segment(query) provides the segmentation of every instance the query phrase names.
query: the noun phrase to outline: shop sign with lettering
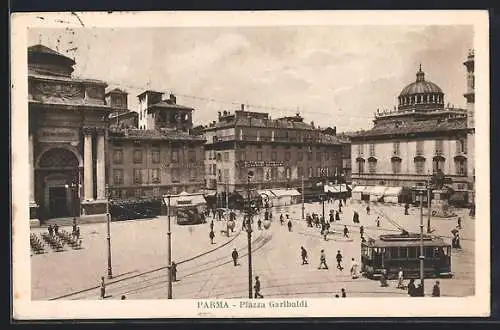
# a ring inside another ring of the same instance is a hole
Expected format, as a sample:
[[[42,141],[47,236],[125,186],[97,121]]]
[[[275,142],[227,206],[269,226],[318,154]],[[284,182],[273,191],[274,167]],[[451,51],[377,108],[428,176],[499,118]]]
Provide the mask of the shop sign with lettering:
[[[237,161],[237,166],[242,167],[279,167],[284,166],[284,162],[276,161],[239,161],[238,163]]]

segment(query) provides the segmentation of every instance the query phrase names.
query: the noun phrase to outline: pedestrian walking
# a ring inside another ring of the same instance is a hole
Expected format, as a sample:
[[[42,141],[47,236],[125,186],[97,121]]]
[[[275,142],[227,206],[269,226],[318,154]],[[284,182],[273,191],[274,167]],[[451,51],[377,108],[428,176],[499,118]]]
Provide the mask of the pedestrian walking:
[[[126,300],[126,296],[124,295],[122,295],[121,298],[121,300]]]
[[[341,296],[342,298],[346,298],[347,297],[346,293],[345,288],[342,288],[341,291]]]
[[[370,213],[370,208],[369,204],[366,208],[366,211],[369,216]]]
[[[209,234],[209,237],[211,241],[211,244],[214,244],[214,239],[215,235],[213,230],[211,230]]]
[[[409,215],[408,211],[409,207],[409,204],[407,203],[405,203],[404,210],[404,215]]]
[[[76,233],[75,231],[76,237],[78,240],[80,237],[80,229],[78,225],[76,228]]]
[[[398,281],[397,288],[404,288],[403,279],[404,281],[403,276],[403,270],[400,266],[398,274]]]
[[[462,229],[461,223],[461,219],[462,218],[458,217],[457,222],[457,227],[458,229]]]
[[[340,203],[338,210],[339,213],[342,213],[342,204]]]
[[[359,229],[360,231],[360,235],[361,239],[363,239],[364,233],[364,227],[361,225]]]
[[[343,234],[344,232],[344,238],[349,238],[348,234],[349,232],[349,231],[346,225],[344,225]]]
[[[283,225],[284,223],[284,218],[282,212],[280,215],[280,225]]]
[[[318,269],[322,269],[323,264],[324,265],[324,269],[328,269],[328,267],[326,261],[326,255],[323,249],[322,249],[320,253],[320,264],[318,268]]]
[[[101,279],[100,292],[100,298],[102,299],[106,298],[105,297],[106,286],[104,277],[102,275]]]
[[[254,292],[254,298],[264,298],[262,294],[260,293],[261,287],[260,281],[258,276],[255,277]]]
[[[238,253],[235,247],[232,252],[232,257],[234,265],[235,266],[239,265],[238,264]]]
[[[211,219],[210,226],[210,230],[213,231],[214,225],[213,219],[212,221]]]
[[[307,251],[302,245],[301,247],[301,251],[302,265],[308,264],[308,258]]]
[[[49,223],[48,229],[49,235],[52,236],[53,234],[53,226],[50,224]]]
[[[416,296],[416,287],[414,281],[414,279],[410,279],[407,290],[409,296],[412,297]]]
[[[54,226],[54,232],[57,236],[58,235],[58,231],[59,227],[56,223]]]
[[[289,219],[287,224],[289,232],[293,231],[292,230],[292,224],[291,219],[290,221]]]
[[[384,269],[381,274],[380,279],[380,286],[383,287],[388,287],[386,272],[386,270]]]
[[[335,219],[336,221],[340,221],[340,215],[338,211],[336,211],[335,215]]]
[[[350,273],[352,278],[353,279],[357,279],[359,277],[358,274],[358,265],[354,258],[352,258],[351,263]]]
[[[417,287],[415,291],[416,291],[416,296],[423,297],[425,296],[424,291],[423,285],[421,281],[420,282]]]
[[[76,218],[74,218],[73,221],[72,229],[72,233],[75,234],[76,232],[77,223],[76,222]]]
[[[342,262],[343,257],[339,249],[337,252],[336,258],[337,264],[337,269],[341,270],[342,271],[344,269],[341,264]]]
[[[433,287],[432,293],[432,297],[440,297],[440,288],[439,283],[440,285],[439,281],[436,281]]]
[[[329,221],[330,223],[334,222],[335,218],[334,220],[334,214],[331,212],[330,211],[329,217]]]
[[[376,223],[377,227],[380,227],[380,218],[381,217],[377,216]]]
[[[259,231],[260,230],[262,230],[262,222],[260,218],[259,219],[257,223]]]

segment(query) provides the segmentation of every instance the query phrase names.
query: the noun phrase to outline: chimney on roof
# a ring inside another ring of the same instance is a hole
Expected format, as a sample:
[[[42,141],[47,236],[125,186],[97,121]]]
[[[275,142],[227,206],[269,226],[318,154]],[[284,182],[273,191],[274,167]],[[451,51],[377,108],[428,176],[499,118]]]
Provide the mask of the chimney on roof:
[[[176,96],[172,93],[170,93],[169,98],[171,104],[176,104]]]
[[[241,111],[245,111],[245,105],[243,104],[241,104]]]

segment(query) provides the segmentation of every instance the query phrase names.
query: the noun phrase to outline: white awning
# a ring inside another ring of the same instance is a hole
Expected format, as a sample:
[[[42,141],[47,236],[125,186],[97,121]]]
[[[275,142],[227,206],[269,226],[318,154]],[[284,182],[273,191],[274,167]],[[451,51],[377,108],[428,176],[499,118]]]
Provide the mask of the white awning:
[[[301,195],[297,190],[293,189],[275,189],[277,190],[272,190],[272,193],[278,197],[291,196],[296,196]]]
[[[370,194],[371,195],[380,196],[384,196],[385,192],[387,189],[387,187],[383,186],[375,186],[371,189]]]
[[[372,191],[377,187],[375,186],[366,186],[366,189],[362,192],[363,194],[372,195]]]
[[[348,191],[347,186],[346,184],[330,184],[324,186],[324,192],[339,193],[344,192],[344,193]]]
[[[399,196],[402,192],[402,187],[388,187],[388,188],[384,194],[386,196]]]
[[[367,188],[367,186],[363,186],[359,185],[360,186],[356,186],[352,189],[352,193],[363,193]]]

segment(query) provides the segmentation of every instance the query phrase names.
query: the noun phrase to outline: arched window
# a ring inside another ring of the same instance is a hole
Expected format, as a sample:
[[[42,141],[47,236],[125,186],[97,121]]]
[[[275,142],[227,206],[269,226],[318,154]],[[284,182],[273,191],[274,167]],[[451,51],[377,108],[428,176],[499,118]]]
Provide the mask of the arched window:
[[[425,172],[425,158],[421,156],[418,156],[414,158],[415,172],[418,174],[424,174]]]
[[[391,159],[392,171],[394,174],[398,174],[401,173],[401,165],[402,161],[401,158],[397,157],[393,157]]]
[[[444,172],[445,162],[445,158],[441,156],[437,156],[433,157],[433,172],[437,172],[439,170],[443,172]]]
[[[369,173],[376,173],[377,161],[378,160],[374,157],[369,157],[368,160],[368,167]]]
[[[362,158],[357,158],[356,160],[358,173],[364,173],[365,160]]]

